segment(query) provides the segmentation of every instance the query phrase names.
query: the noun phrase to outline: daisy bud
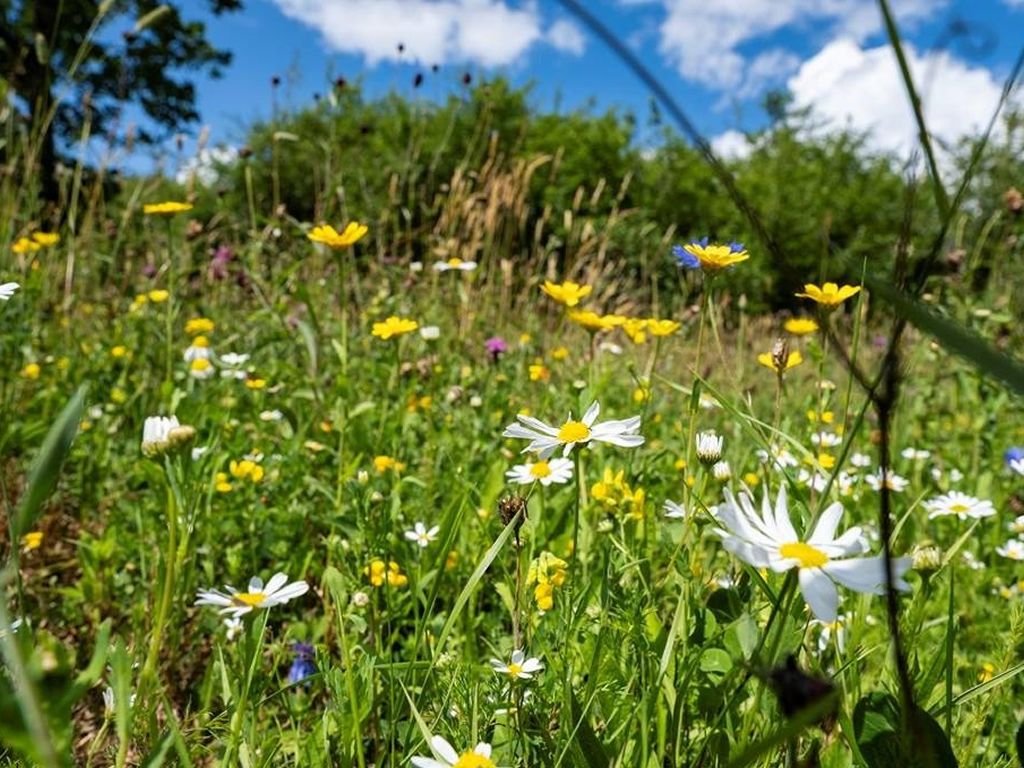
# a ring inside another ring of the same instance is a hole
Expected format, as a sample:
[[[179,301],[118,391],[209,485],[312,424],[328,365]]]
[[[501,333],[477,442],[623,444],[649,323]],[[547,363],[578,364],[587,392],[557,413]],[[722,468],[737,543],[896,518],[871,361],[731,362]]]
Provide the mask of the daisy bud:
[[[369,602],[369,596],[366,592],[360,591],[356,591],[352,596],[351,600],[353,605],[357,607],[365,607]]]
[[[608,533],[614,530],[614,525],[612,521],[606,518],[600,521],[597,526],[597,531],[600,533]]]
[[[713,465],[719,461],[721,457],[724,439],[713,432],[700,432],[696,438],[696,449],[698,460],[707,466]]]
[[[942,561],[942,553],[940,549],[933,545],[919,546],[915,547],[911,554],[912,558],[912,568],[917,571],[923,574],[930,574],[936,571],[940,568]]]
[[[727,482],[732,476],[730,464],[726,461],[717,461],[712,467],[712,474],[715,480],[719,482]]]
[[[501,499],[498,503],[499,518],[505,527],[515,520],[514,533],[518,546],[519,540],[519,533],[521,528],[527,517],[527,504],[526,499],[521,496],[515,495]]]
[[[370,502],[375,504],[382,502],[384,498],[382,494],[378,491],[374,491],[370,497]]]
[[[197,434],[196,429],[189,425],[180,425],[169,430],[167,437],[168,445],[168,450],[176,452],[183,450],[195,441]]]

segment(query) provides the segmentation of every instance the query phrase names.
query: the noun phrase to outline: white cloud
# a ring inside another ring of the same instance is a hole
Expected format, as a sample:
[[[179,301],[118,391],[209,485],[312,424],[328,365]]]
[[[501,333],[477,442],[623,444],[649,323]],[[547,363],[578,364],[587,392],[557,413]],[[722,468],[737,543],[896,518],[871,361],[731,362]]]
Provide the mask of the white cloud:
[[[888,46],[863,49],[853,40],[839,39],[828,44],[817,55],[806,61],[787,83],[796,107],[811,107],[814,115],[824,122],[820,130],[852,129],[869,133],[869,140],[873,149],[895,153],[906,158],[917,145],[917,130],[894,55]],[[938,143],[951,143],[962,137],[976,133],[986,125],[1000,100],[1001,88],[987,69],[970,66],[945,52],[918,53],[912,46],[904,46],[909,65],[922,99],[926,124]]]
[[[717,89],[752,89],[756,84],[757,73],[752,73],[743,49],[750,44],[785,28],[800,29],[826,40],[841,35],[860,41],[881,30],[881,19],[875,3],[864,0],[619,0],[630,4],[659,3],[667,13],[659,28],[659,50],[678,70],[683,77]],[[909,24],[933,13],[948,0],[893,0],[894,12],[901,24]],[[788,63],[778,57],[775,63]]]
[[[735,130],[728,130],[711,140],[711,145],[714,152],[719,158],[727,160],[744,159],[750,155],[753,149],[745,134]]]
[[[546,31],[535,0],[525,0],[517,3],[510,0],[272,0],[285,15],[318,30],[326,43],[332,50],[364,56],[371,66],[383,60],[416,62],[426,65],[465,60],[487,66],[507,65],[515,61],[535,43],[546,42],[558,49],[577,54],[582,52],[584,44],[582,33],[568,21],[557,21]],[[399,43],[405,45],[403,54],[396,51]]]
[[[238,155],[237,149],[227,145],[210,148],[203,148],[197,154],[187,159],[175,175],[176,182],[185,186],[194,177],[202,186],[211,187],[219,180],[221,168],[234,162]]]
[[[547,41],[555,48],[579,56],[585,51],[585,39],[583,34],[577,26],[568,20],[563,19],[555,22],[549,29],[546,36]]]

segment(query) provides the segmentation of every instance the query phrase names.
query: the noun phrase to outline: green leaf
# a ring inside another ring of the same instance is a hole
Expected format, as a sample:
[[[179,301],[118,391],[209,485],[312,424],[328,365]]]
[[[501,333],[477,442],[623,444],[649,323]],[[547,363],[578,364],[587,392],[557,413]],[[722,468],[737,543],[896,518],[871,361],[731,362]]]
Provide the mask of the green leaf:
[[[61,467],[70,449],[71,444],[77,433],[86,394],[86,386],[82,385],[61,412],[50,428],[29,472],[27,488],[15,517],[15,521],[13,533],[16,540],[31,529],[42,505],[54,488]]]
[[[144,759],[140,765],[140,768],[159,768],[163,765],[169,751],[174,742],[174,734],[168,731],[160,740],[154,748]]]
[[[708,648],[701,653],[700,662],[700,669],[705,672],[716,674],[727,674],[733,667],[731,656],[723,649],[717,648]]]
[[[895,765],[904,768],[957,768],[958,764],[948,739],[938,722],[930,714],[918,707],[914,708],[904,722],[900,705],[893,695],[875,692],[861,699],[854,710],[853,722],[856,742],[869,768],[890,768]]]
[[[595,732],[586,718],[586,713],[583,709],[575,693],[571,691],[571,699],[572,721],[574,725],[574,737],[575,743],[582,753],[585,761],[583,764],[591,768],[607,768],[610,764],[609,758]]]

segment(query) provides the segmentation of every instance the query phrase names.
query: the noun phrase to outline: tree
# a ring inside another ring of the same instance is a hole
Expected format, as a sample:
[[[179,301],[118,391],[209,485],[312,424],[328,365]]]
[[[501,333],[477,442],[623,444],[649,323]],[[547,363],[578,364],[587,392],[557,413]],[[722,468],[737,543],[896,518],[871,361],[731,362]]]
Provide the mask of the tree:
[[[36,132],[41,191],[45,199],[55,200],[57,191],[55,172],[60,142],[76,137],[87,114],[91,118],[93,134],[107,131],[126,103],[138,104],[158,131],[141,130],[135,138],[142,143],[153,143],[183,125],[197,120],[194,83],[182,76],[181,69],[202,70],[217,78],[230,60],[230,53],[215,48],[206,40],[204,23],[184,20],[174,4],[147,0],[0,0],[0,75],[18,97]],[[241,9],[242,0],[206,0],[213,14]]]

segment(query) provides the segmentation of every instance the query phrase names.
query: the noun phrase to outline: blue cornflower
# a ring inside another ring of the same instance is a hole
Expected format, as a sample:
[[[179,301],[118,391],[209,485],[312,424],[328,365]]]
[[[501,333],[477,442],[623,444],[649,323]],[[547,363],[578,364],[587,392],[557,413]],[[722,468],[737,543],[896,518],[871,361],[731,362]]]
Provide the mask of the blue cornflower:
[[[300,683],[316,673],[316,667],[313,661],[314,653],[314,649],[312,645],[300,642],[294,642],[293,647],[294,659],[289,670],[288,678],[289,684],[294,685]]]
[[[680,245],[674,245],[672,249],[673,256],[676,258],[678,266],[688,269],[699,269],[701,265],[699,259],[694,255],[688,252]],[[708,238],[704,238],[705,244]]]

